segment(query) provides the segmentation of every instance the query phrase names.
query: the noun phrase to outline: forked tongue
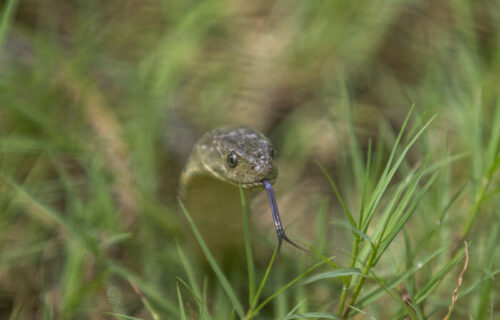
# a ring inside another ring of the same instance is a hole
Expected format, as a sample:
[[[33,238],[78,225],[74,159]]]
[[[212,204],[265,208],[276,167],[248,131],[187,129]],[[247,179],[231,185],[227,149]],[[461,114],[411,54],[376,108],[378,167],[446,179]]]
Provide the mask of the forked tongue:
[[[308,250],[303,248],[288,238],[285,233],[282,225],[277,204],[276,199],[271,183],[267,180],[262,180],[263,183],[266,189],[270,204],[273,218],[278,238],[278,250],[277,254],[279,254],[280,248],[283,240],[284,240],[299,249],[307,252],[311,252]]]

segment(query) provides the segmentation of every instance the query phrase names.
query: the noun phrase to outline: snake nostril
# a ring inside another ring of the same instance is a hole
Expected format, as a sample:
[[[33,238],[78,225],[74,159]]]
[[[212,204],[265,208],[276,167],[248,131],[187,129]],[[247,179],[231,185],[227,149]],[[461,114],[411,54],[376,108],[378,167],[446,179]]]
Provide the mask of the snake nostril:
[[[255,163],[250,163],[249,167],[251,171],[252,169],[252,171],[255,170],[256,166]]]

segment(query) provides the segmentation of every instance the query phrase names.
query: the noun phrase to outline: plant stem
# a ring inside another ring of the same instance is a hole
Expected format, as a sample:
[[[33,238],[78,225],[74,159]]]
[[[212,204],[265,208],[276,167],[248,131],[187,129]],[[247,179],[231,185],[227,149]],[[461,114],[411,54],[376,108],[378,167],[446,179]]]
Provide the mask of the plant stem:
[[[365,280],[366,277],[362,276],[361,276],[357,283],[353,293],[349,304],[354,305],[358,297]],[[363,275],[367,275],[372,266],[377,254],[377,247],[375,247],[372,252],[366,265],[363,271]],[[348,314],[349,314],[350,308],[346,308],[343,315],[344,318],[347,318]]]
[[[341,299],[338,310],[338,315],[341,316],[344,311],[345,302],[346,302],[349,291],[350,283],[351,285],[352,276],[348,276],[345,281],[343,285],[341,296]],[[356,263],[357,253],[358,255],[360,237],[356,235],[351,257],[351,261],[350,268],[354,268]]]

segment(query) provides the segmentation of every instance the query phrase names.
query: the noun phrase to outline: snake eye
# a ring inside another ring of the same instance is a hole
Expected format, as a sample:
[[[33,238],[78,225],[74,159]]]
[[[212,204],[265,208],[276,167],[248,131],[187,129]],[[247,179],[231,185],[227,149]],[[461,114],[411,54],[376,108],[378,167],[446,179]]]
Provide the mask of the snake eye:
[[[269,152],[271,158],[274,159],[277,153],[274,148],[271,148],[270,150],[270,154]]]
[[[229,167],[233,168],[237,166],[238,162],[238,157],[234,152],[230,152],[226,159],[229,166]]]

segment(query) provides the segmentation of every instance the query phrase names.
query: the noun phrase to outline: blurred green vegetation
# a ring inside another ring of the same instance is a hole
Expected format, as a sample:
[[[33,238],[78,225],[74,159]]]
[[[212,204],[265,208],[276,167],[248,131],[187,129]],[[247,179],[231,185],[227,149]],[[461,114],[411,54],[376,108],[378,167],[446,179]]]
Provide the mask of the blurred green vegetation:
[[[494,280],[499,268],[498,243],[500,194],[500,2],[461,0],[310,1],[146,0],[6,0],[0,7],[0,319],[132,319],[224,319],[243,317],[258,319],[353,318],[442,319],[448,312],[458,280],[463,280],[450,318],[497,319],[500,315],[500,282]],[[262,239],[250,281],[246,267],[213,272],[204,259],[190,252],[185,218],[176,199],[179,174],[196,138],[213,127],[242,123],[266,133],[277,147],[280,176],[275,188],[288,236],[312,244],[316,253],[309,255],[286,246],[268,275],[259,301],[252,301],[272,255],[276,239],[265,193],[259,191],[247,206],[251,209],[250,237]],[[467,252],[469,264],[461,277]],[[404,128],[405,118],[415,106]]]

